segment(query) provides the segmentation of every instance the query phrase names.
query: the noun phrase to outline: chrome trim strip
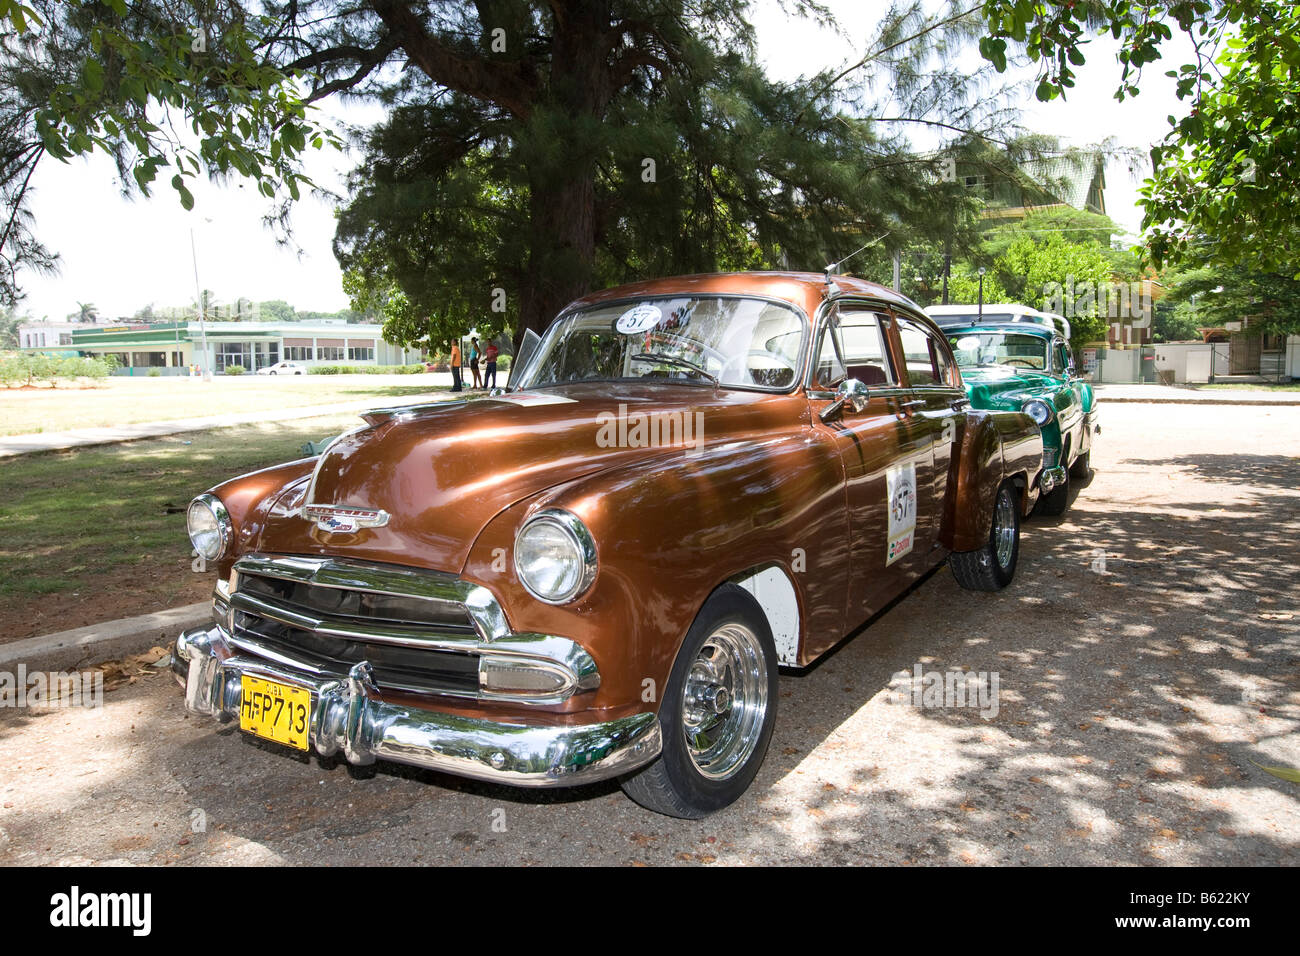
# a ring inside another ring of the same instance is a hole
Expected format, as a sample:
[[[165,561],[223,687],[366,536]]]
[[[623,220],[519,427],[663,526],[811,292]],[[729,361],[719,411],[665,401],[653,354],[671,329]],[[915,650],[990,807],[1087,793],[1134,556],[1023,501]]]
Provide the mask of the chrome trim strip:
[[[446,573],[389,566],[381,566],[344,559],[291,556],[275,557],[262,554],[251,554],[239,558],[233,566],[237,572],[260,575],[333,588],[401,596],[444,603],[448,611],[466,610],[483,640],[491,641],[509,634],[510,630],[503,611],[493,595],[486,589]]]
[[[438,650],[465,651],[473,648],[479,643],[477,635],[441,634],[434,628],[403,627],[376,623],[349,627],[332,622],[327,619],[284,608],[244,592],[236,592],[231,598],[231,605],[235,610],[256,615],[290,627],[311,631],[324,636],[411,648]]]
[[[320,679],[268,662],[234,654],[219,627],[187,630],[177,638],[172,659],[173,671],[186,690],[186,709],[227,721],[238,718],[242,696],[242,675],[249,674],[307,689],[313,697],[309,743],[323,757],[341,751],[349,763],[362,765],[385,759],[466,777],[524,787],[551,787],[584,784],[627,773],[653,760],[663,748],[660,726],[655,713],[641,713],[610,721],[576,725],[544,726],[501,722],[385,703],[380,697],[367,662],[355,664],[345,678]]]

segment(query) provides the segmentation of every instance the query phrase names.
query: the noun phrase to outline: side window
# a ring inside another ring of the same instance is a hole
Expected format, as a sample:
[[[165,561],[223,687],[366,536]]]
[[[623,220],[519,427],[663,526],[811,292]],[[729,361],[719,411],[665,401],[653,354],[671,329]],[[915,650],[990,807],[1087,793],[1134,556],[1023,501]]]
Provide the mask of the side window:
[[[937,339],[925,328],[907,319],[900,317],[896,321],[911,387],[949,386],[951,379],[945,354]]]
[[[1071,363],[1070,353],[1068,347],[1062,342],[1058,341],[1055,345],[1057,371],[1064,376]]]
[[[883,387],[895,384],[896,380],[891,371],[884,346],[879,315],[873,311],[847,307],[824,329],[819,346],[813,387],[820,390],[832,390],[847,378],[856,378],[870,387]]]

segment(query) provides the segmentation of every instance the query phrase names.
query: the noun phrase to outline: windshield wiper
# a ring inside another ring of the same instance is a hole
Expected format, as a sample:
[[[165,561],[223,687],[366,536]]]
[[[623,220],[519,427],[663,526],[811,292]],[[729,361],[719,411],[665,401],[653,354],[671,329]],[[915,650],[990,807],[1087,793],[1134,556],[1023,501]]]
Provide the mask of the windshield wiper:
[[[631,356],[631,361],[656,361],[690,370],[710,380],[716,388],[720,386],[720,380],[703,368],[687,360],[674,356],[661,353],[649,353],[643,352]]]

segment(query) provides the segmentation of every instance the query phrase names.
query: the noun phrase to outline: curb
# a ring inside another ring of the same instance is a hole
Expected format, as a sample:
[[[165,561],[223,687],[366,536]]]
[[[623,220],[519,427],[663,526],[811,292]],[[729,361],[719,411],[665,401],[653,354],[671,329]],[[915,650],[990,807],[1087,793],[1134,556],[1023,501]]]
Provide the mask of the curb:
[[[1143,397],[1117,397],[1097,394],[1097,404],[1166,404],[1218,406],[1257,407],[1300,407],[1300,400],[1280,400],[1262,399],[1258,400],[1236,399],[1194,399]]]
[[[144,651],[155,645],[168,646],[182,629],[204,623],[211,618],[211,601],[207,601],[148,614],[96,624],[0,645],[0,670],[13,670],[20,662],[31,669],[58,671],[74,669]]]

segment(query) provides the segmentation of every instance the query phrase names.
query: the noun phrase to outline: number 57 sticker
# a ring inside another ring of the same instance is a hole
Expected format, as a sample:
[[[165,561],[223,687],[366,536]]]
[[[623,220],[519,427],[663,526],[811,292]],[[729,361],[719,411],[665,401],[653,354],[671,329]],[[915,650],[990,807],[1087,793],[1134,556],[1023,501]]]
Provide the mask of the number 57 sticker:
[[[889,468],[886,475],[887,489],[888,529],[886,567],[913,550],[917,513],[917,502],[915,464],[910,462]]]

